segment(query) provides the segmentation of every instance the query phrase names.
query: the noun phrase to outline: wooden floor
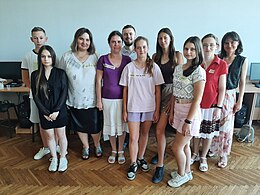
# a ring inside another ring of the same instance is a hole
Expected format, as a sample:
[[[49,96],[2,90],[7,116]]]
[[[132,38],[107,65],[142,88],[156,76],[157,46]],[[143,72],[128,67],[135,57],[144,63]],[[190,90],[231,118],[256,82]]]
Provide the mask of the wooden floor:
[[[80,156],[81,146],[79,139],[76,135],[69,135],[69,148],[68,152],[69,166],[68,170],[64,173],[49,173],[47,169],[49,165],[49,155],[38,161],[33,160],[33,156],[41,146],[39,135],[33,144],[30,135],[17,135],[11,139],[6,129],[2,129],[0,135],[0,194],[12,195],[53,194],[74,194],[78,195],[85,194],[93,194],[97,195],[102,194],[180,194],[217,194],[221,195],[232,194],[238,195],[243,194],[260,194],[260,124],[254,124],[255,130],[255,144],[238,143],[235,139],[234,141],[232,151],[228,166],[224,170],[216,167],[217,158],[212,158],[208,159],[209,169],[208,173],[203,173],[198,170],[198,165],[196,162],[192,167],[194,179],[186,184],[182,187],[175,189],[167,186],[167,182],[170,178],[169,172],[177,168],[175,159],[172,154],[171,149],[171,144],[175,134],[167,130],[167,145],[165,165],[165,176],[163,181],[158,184],[152,184],[151,179],[155,169],[154,165],[150,166],[151,170],[145,174],[139,170],[134,181],[127,180],[126,175],[129,165],[129,158],[127,150],[127,163],[120,165],[117,164],[111,165],[107,163],[107,159],[110,149],[108,142],[103,143],[104,155],[100,160],[94,157],[92,152],[89,160],[83,161]],[[156,151],[156,144],[153,131],[152,130],[149,140],[146,157],[149,162]]]

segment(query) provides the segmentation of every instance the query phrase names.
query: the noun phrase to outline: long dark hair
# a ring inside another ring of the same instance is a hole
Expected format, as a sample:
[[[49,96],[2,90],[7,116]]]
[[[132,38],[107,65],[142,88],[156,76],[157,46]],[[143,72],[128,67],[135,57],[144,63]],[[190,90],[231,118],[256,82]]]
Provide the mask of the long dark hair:
[[[90,45],[88,49],[86,50],[88,51],[90,55],[95,53],[96,50],[94,45],[93,38],[92,34],[89,29],[82,27],[84,28],[79,28],[75,33],[73,41],[70,47],[71,47],[72,52],[76,52],[77,50],[77,41],[79,37],[85,33],[87,33],[89,35],[90,41]]]
[[[145,73],[147,73],[151,76],[153,76],[153,69],[154,65],[152,64],[154,63],[150,56],[149,55],[147,51],[146,65],[145,69]],[[149,46],[148,39],[142,36],[139,36],[135,39],[134,44],[135,49],[136,47],[136,43],[141,40],[144,40],[147,44],[148,48]]]
[[[177,64],[176,57],[175,58],[176,51],[174,45],[174,38],[170,29],[168,28],[163,28],[158,32],[157,36],[156,51],[156,52],[154,60],[158,65],[159,62],[159,65],[163,54],[163,52],[162,48],[159,43],[159,36],[161,32],[162,34],[162,32],[167,34],[167,36],[168,34],[170,38],[169,51],[169,55],[168,53],[169,60],[172,64],[174,68]]]
[[[183,51],[184,49],[186,44],[189,43],[193,43],[195,47],[196,56],[192,61],[192,65],[187,69],[183,71],[183,75],[187,77],[188,76],[203,62],[203,54],[201,42],[199,38],[200,37],[194,36],[190,37],[184,42]]]
[[[50,54],[52,59],[52,66],[55,66],[56,60],[56,56],[55,52],[51,46],[47,45],[43,45],[39,50],[38,55],[37,62],[38,60],[38,67],[36,81],[36,96],[39,96],[39,91],[42,90],[43,90],[45,96],[48,100],[48,95],[47,82],[45,78],[45,69],[43,64],[42,63],[41,56],[43,51],[45,50],[49,51]]]
[[[243,51],[243,45],[239,35],[236,32],[232,31],[231,32],[227,32],[223,37],[221,43],[221,47],[220,58],[222,58],[222,59],[227,56],[227,54],[224,48],[225,41],[229,38],[233,40],[234,41],[238,41],[239,43],[237,48],[235,52],[236,55],[238,55],[242,53]]]

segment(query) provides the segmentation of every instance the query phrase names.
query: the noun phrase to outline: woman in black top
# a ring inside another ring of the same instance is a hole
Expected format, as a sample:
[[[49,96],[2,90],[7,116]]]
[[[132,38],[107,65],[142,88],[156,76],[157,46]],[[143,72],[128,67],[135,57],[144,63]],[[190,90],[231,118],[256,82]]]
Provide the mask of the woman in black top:
[[[67,161],[66,157],[67,149],[67,145],[68,145],[66,136],[65,127],[67,124],[67,112],[65,103],[67,98],[67,77],[65,71],[62,70],[55,67],[56,57],[54,50],[50,46],[46,45],[40,48],[38,55],[38,70],[34,71],[31,76],[31,87],[34,100],[39,110],[39,114],[41,126],[46,132],[48,138],[47,142],[51,152],[52,158],[51,163],[49,167],[49,171],[54,172],[58,169],[61,173],[67,169]],[[58,161],[57,157],[56,148],[55,134],[57,134],[58,140],[61,150],[60,154],[60,158],[59,169],[58,166]]]

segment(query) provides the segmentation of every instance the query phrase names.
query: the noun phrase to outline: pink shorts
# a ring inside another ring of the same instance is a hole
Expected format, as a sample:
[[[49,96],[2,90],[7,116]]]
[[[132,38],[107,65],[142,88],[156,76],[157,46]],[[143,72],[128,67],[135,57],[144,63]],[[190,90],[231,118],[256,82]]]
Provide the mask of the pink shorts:
[[[174,114],[174,119],[173,128],[176,128],[178,132],[182,134],[182,129],[184,122],[184,121],[187,117],[188,113],[190,109],[191,103],[185,104],[180,104],[176,102],[175,101]],[[200,109],[199,108],[195,115],[192,121],[190,135],[193,136],[198,136],[199,134],[200,129],[201,119]]]

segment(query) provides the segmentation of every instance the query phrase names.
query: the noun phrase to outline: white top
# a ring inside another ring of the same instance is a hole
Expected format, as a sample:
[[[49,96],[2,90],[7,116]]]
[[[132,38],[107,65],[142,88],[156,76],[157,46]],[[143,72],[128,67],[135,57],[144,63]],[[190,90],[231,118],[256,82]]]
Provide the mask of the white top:
[[[151,77],[148,73],[144,73],[145,68],[138,68],[135,63],[134,61],[128,64],[124,69],[121,75],[121,78],[119,84],[123,86],[128,86],[127,112],[151,112],[155,111],[155,87],[156,85],[160,85],[164,83],[163,77],[160,69],[158,65],[154,63],[153,74]]]
[[[194,83],[195,83],[202,80],[206,80],[206,74],[204,69],[200,66],[199,66],[194,70],[192,74],[191,74],[187,77],[183,76],[183,65],[177,65],[173,74],[173,94],[176,98],[187,99],[193,99],[194,97]]]
[[[60,61],[60,66],[59,67],[65,70],[67,74],[68,78],[68,98],[66,104],[69,106],[79,109],[86,109],[96,107],[96,96],[95,85],[96,67],[98,59],[97,54],[93,54],[89,56],[87,60],[83,63],[78,60],[72,51],[67,51],[69,52],[64,53]]]

